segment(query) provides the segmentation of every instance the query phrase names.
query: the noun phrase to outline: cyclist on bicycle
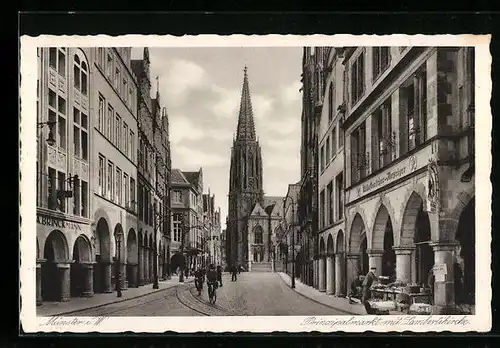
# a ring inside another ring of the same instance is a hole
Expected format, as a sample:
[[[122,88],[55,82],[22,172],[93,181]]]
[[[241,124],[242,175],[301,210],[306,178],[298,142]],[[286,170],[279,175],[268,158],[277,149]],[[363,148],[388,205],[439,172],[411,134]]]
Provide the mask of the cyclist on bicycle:
[[[208,271],[206,275],[207,279],[208,294],[209,296],[210,301],[211,301],[215,302],[216,292],[217,291],[215,291],[218,286],[217,277],[217,273],[213,264],[211,264]]]
[[[204,276],[202,271],[199,267],[194,273],[195,278],[195,282],[196,288],[198,291],[198,295],[201,295],[201,292],[203,288]]]

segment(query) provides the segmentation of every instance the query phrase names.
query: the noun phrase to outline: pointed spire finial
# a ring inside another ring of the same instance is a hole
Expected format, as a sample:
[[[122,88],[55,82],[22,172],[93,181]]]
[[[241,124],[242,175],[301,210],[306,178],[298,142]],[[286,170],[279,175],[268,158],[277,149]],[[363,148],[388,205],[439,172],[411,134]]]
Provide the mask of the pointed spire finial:
[[[244,77],[241,95],[240,108],[238,120],[236,140],[255,140],[255,128],[253,116],[252,106],[249,87],[248,77],[247,72],[248,68],[245,64],[244,71]]]
[[[248,68],[247,65],[245,65],[244,70],[244,76],[247,77],[247,72]]]

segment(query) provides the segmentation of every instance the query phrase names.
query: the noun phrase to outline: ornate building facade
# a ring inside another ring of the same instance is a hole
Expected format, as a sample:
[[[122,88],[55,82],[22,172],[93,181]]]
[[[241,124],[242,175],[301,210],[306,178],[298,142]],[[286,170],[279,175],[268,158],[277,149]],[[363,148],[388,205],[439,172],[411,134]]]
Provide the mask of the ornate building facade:
[[[318,263],[318,191],[319,164],[318,143],[318,130],[323,104],[323,98],[326,56],[327,48],[320,47],[314,48],[304,48],[302,66],[303,70],[302,77],[302,84],[303,100],[301,126],[302,131],[301,140],[301,180],[298,207],[300,230],[301,249],[297,258],[299,262],[299,274],[302,282],[311,286],[316,284],[315,276]]]

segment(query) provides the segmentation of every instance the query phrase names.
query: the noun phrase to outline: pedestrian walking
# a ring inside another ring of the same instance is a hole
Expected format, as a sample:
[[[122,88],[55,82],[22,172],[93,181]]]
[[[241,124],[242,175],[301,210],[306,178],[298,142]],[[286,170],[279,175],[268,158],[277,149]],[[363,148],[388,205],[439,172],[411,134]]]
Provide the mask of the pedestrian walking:
[[[375,274],[376,270],[376,267],[371,267],[370,270],[365,277],[362,284],[363,290],[362,299],[362,303],[364,304],[367,314],[375,314],[373,309],[371,307],[369,300],[371,297],[371,293],[370,288],[374,280],[378,280],[378,278]]]
[[[231,268],[231,273],[232,277],[231,279],[232,281],[236,281],[237,279],[237,268],[234,264]]]
[[[222,287],[223,286],[222,281],[222,268],[219,264],[217,267],[217,280],[219,283],[220,287]]]

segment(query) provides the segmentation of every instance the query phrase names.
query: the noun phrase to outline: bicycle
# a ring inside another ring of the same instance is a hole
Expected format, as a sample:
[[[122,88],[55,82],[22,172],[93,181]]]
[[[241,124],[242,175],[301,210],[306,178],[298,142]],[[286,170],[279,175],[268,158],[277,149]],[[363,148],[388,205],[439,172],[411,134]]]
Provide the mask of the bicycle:
[[[201,292],[203,288],[203,279],[199,278],[198,278],[194,280],[196,281],[195,282],[196,288],[198,292],[198,296],[201,296]]]
[[[208,289],[209,301],[211,304],[215,304],[217,296],[216,295],[216,291],[217,283],[215,282],[208,282]]]

